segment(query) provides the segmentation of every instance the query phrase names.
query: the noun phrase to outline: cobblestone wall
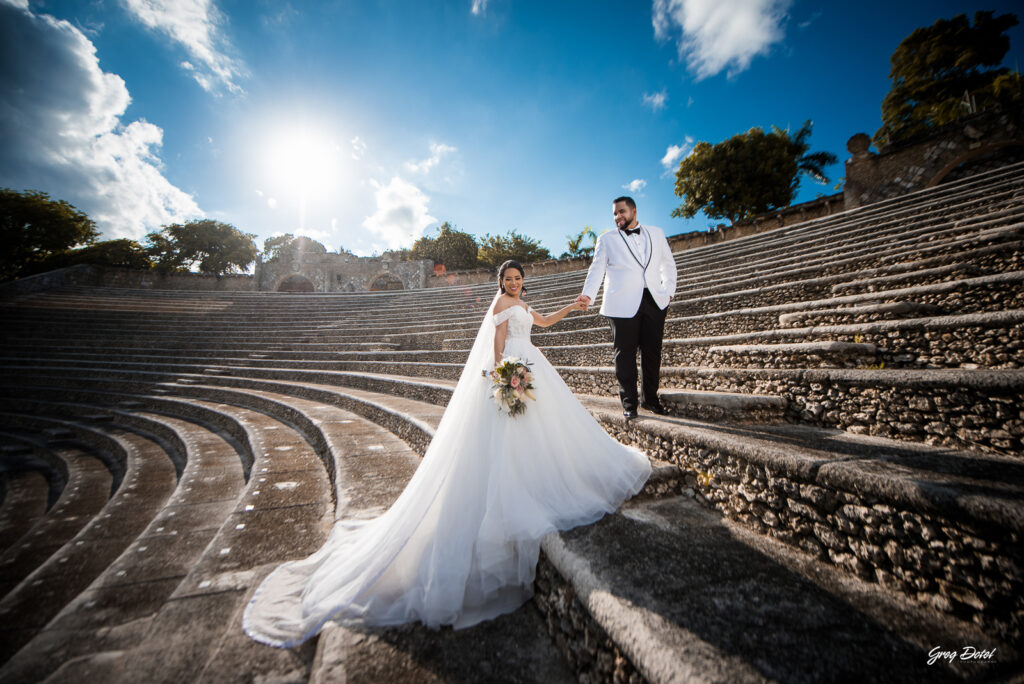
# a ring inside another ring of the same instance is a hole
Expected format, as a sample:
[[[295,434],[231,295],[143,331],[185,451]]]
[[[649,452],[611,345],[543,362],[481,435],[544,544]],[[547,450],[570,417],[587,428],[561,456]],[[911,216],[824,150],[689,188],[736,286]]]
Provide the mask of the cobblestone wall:
[[[638,671],[581,603],[571,585],[554,567],[542,553],[539,559],[536,576],[534,602],[544,618],[549,634],[560,652],[565,656],[581,684],[594,684],[608,682],[619,684],[640,684],[647,681]]]
[[[698,500],[755,529],[804,550],[819,560],[843,567],[863,578],[904,593],[925,604],[968,620],[1011,638],[1019,638],[1024,621],[1024,562],[1020,534],[999,525],[954,517],[956,506],[943,506],[941,512],[901,505],[856,489],[820,473],[811,481],[797,471],[754,462],[736,455],[693,445],[618,422],[604,422],[604,428],[620,442],[642,448],[652,456],[677,465],[686,472],[687,483]]]
[[[764,370],[716,372],[712,369],[693,369],[663,377],[662,389],[684,389],[782,396],[788,401],[785,417],[789,422],[809,424],[908,441],[1024,457],[1024,385],[1019,378],[992,379],[990,383],[957,386],[954,378],[914,379],[899,378],[884,370],[853,373],[807,370],[770,371]],[[561,368],[562,377],[574,392],[617,397],[617,386],[613,373]]]

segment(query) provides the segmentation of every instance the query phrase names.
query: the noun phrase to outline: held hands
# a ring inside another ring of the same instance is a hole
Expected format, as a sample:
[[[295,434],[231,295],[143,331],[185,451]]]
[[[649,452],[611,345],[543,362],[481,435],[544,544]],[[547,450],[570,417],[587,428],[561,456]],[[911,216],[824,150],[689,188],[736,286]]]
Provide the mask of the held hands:
[[[574,306],[574,310],[578,310],[587,311],[591,301],[590,297],[582,294],[575,299],[573,303],[579,306]]]

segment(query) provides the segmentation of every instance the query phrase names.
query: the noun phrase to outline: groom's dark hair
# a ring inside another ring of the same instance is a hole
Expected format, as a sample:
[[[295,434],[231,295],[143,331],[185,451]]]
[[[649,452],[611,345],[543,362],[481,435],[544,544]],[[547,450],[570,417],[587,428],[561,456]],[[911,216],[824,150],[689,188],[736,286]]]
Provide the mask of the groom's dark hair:
[[[636,204],[632,197],[626,196],[621,196],[613,200],[613,205],[619,202],[625,202],[632,210],[636,211]]]

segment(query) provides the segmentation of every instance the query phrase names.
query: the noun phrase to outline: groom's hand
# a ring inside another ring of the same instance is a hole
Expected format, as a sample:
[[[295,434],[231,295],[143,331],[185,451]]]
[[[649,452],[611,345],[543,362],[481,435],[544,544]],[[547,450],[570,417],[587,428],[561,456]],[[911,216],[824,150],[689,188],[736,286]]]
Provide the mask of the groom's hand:
[[[583,303],[583,309],[585,312],[588,308],[591,301],[590,297],[585,295],[581,294],[573,301]]]

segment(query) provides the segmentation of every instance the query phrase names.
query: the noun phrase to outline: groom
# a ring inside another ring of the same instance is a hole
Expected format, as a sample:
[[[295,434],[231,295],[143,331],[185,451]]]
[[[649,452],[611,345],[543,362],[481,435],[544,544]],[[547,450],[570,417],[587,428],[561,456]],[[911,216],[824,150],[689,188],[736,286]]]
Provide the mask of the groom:
[[[612,327],[616,378],[618,382],[620,399],[627,419],[636,417],[638,404],[636,354],[640,349],[642,377],[640,406],[661,416],[666,413],[657,396],[659,381],[662,342],[668,303],[675,290],[677,272],[670,248],[662,230],[652,226],[642,226],[637,222],[635,200],[624,196],[613,200],[613,217],[618,229],[603,233],[598,239],[582,292],[575,300],[589,307],[604,280],[604,296],[600,313],[607,317]]]

